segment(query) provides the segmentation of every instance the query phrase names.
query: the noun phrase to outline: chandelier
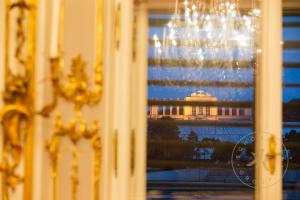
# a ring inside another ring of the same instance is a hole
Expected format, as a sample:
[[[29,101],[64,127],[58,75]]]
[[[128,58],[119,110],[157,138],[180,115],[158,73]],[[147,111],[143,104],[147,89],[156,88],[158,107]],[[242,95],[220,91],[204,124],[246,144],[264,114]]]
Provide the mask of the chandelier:
[[[252,8],[246,12],[241,13],[238,0],[185,0],[179,4],[178,0],[176,2],[175,11],[170,20],[163,28],[163,34],[160,39],[157,34],[153,35],[154,51],[155,60],[161,64],[167,59],[184,60],[195,63],[199,66],[212,65],[222,67],[222,66],[231,67],[239,67],[239,61],[253,61],[256,53],[260,52],[256,44],[256,36],[258,32],[261,13],[260,9],[256,8],[255,0],[252,0]]]

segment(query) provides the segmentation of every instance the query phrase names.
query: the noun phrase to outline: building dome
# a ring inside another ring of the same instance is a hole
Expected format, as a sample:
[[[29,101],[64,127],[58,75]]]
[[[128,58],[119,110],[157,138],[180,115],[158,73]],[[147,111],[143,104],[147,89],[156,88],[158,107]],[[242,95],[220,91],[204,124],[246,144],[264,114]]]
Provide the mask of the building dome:
[[[191,96],[211,96],[211,94],[206,92],[203,90],[199,90],[191,94]]]

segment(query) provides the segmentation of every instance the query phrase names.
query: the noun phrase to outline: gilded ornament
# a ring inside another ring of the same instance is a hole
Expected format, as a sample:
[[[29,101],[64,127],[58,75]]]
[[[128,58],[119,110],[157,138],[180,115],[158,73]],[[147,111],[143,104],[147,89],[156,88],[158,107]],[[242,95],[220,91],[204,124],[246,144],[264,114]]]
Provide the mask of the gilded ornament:
[[[2,95],[4,106],[0,111],[0,122],[2,126],[3,134],[3,153],[0,162],[0,171],[2,178],[2,199],[9,200],[11,195],[9,190],[14,191],[18,185],[25,182],[24,187],[24,198],[31,196],[31,188],[29,179],[30,171],[28,168],[28,164],[32,158],[24,158],[24,149],[28,147],[27,138],[33,134],[31,130],[32,130],[33,113],[32,108],[32,97],[33,89],[30,84],[33,82],[32,75],[34,70],[32,61],[31,59],[34,53],[33,49],[26,51],[26,45],[33,45],[32,33],[35,26],[29,26],[28,28],[29,32],[27,33],[25,22],[35,24],[31,17],[34,11],[30,5],[24,0],[19,0],[14,3],[12,3],[8,0],[6,2],[6,36],[5,69],[5,84],[4,91]],[[10,34],[10,26],[11,22],[10,18],[12,10],[16,10],[17,14],[15,20],[16,27],[15,36],[15,48],[14,59],[16,60],[16,64],[15,68],[19,70],[24,70],[14,74],[11,69],[9,57],[10,42],[9,38]],[[18,172],[23,158],[24,159],[25,161],[24,175]]]

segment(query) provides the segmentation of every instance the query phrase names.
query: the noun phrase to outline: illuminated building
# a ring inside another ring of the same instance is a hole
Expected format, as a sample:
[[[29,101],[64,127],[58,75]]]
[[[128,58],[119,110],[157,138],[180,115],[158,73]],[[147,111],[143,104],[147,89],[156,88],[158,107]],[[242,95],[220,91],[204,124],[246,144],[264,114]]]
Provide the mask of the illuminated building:
[[[195,105],[150,105],[148,111],[148,119],[158,119],[168,117],[175,119],[182,120],[251,120],[252,114],[251,108],[243,108],[223,106],[218,106],[204,105],[215,102],[219,100],[210,94],[202,90],[193,93],[189,96],[185,97],[184,100],[188,104],[188,102],[197,102]],[[202,106],[201,101],[203,104]]]

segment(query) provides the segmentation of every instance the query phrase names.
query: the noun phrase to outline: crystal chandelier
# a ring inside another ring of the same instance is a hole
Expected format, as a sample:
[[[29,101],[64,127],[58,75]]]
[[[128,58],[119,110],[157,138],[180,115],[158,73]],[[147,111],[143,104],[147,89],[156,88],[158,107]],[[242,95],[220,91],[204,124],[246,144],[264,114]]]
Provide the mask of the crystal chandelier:
[[[157,62],[162,62],[166,59],[183,59],[197,64],[197,66],[212,65],[231,67],[239,67],[239,60],[248,61],[253,61],[257,52],[260,52],[256,47],[256,35],[259,29],[259,19],[261,15],[261,11],[256,7],[255,0],[252,0],[252,7],[249,12],[242,14],[239,8],[239,0],[212,0],[208,2],[207,0],[183,0],[183,6],[179,7],[179,2],[176,0],[175,11],[170,20],[164,27],[162,39],[160,39],[156,33],[153,37],[154,47],[154,56]]]

